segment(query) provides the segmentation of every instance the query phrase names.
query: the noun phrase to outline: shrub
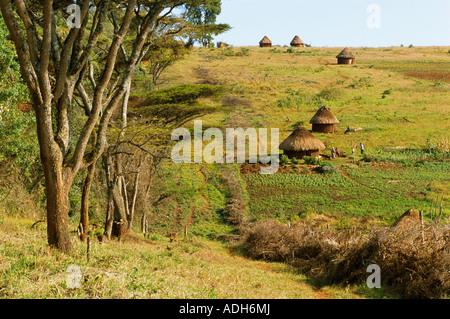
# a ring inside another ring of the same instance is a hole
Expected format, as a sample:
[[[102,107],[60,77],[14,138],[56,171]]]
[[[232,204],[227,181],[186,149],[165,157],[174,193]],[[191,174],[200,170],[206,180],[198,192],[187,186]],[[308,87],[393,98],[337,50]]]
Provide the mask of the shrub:
[[[290,161],[288,156],[284,154],[282,156],[281,154],[280,161],[280,165],[287,165]]]
[[[303,159],[306,165],[320,165],[322,162],[323,161],[317,158],[316,157],[304,156]]]
[[[293,47],[289,47],[286,52],[289,53],[295,53],[295,49]]]
[[[279,223],[273,220],[264,220],[251,225],[243,235],[241,246],[249,257],[278,262],[288,262],[313,279],[338,284],[363,284],[367,278],[367,265],[376,264],[383,269],[382,286],[391,292],[407,298],[442,298],[450,293],[450,274],[448,270],[450,259],[446,230],[444,226],[425,226],[422,233],[420,226],[403,228],[391,227],[376,228],[365,234],[360,231],[356,231],[329,229],[318,226],[314,226],[312,222],[303,221],[288,225]]]
[[[317,169],[317,171],[321,173],[326,174],[338,173],[339,171],[339,170],[333,163],[326,161],[328,162],[322,162]]]

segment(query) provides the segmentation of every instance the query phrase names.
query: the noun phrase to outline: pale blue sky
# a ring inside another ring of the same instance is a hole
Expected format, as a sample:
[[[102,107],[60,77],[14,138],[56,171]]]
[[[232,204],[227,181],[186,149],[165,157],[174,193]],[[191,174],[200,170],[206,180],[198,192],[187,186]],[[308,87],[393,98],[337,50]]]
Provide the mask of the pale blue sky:
[[[222,35],[216,37],[215,42],[222,41],[235,46],[256,46],[262,38],[266,35],[271,39],[274,45],[288,45],[295,35],[299,35],[306,43],[317,47],[354,46],[378,47],[406,45],[423,46],[450,46],[450,0],[222,0],[222,12],[218,19],[218,23],[228,23],[233,29]],[[367,12],[368,7],[373,4],[377,5],[380,10],[380,28],[368,28],[367,20],[375,11]]]

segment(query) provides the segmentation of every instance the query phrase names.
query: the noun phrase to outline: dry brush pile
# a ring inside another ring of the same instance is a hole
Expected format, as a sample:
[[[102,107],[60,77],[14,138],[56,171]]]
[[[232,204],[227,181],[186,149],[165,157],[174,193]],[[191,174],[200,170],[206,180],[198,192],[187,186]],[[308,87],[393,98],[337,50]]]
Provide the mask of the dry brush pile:
[[[314,279],[340,284],[363,284],[368,277],[367,267],[372,264],[380,265],[382,286],[395,293],[405,298],[441,298],[450,295],[450,266],[449,244],[450,230],[448,226],[438,225],[426,225],[422,226],[420,222],[402,222],[392,227],[379,227],[370,231],[344,230],[333,230],[326,227],[318,227],[306,222],[299,222],[292,224],[282,224],[272,220],[264,220],[248,226],[243,235],[241,245],[251,257],[270,261],[289,262]]]

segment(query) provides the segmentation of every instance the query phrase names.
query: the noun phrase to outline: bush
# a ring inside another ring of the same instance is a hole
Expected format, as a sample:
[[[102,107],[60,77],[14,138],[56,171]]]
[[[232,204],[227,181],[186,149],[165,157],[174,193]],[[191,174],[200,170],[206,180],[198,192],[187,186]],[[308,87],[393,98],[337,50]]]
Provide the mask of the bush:
[[[376,228],[365,234],[359,231],[337,230],[315,226],[308,222],[304,221],[288,225],[279,223],[273,220],[264,220],[251,225],[243,235],[241,246],[249,257],[278,262],[288,262],[313,279],[338,284],[364,284],[368,276],[366,267],[371,264],[377,264],[383,270],[382,281],[382,286],[391,292],[407,298],[442,298],[450,293],[450,274],[448,270],[450,259],[446,230],[444,226],[425,226],[422,240],[422,232],[418,223],[406,228],[388,227]]]
[[[290,160],[288,156],[284,154],[282,156],[281,154],[280,161],[280,165],[285,165],[289,164]]]
[[[303,159],[306,165],[319,165],[323,162],[319,158],[307,156],[304,156]]]
[[[333,163],[326,161],[328,162],[322,162],[317,169],[317,171],[321,173],[326,174],[338,173],[339,171],[339,170]]]
[[[286,52],[289,53],[295,53],[295,49],[293,47],[289,47]]]

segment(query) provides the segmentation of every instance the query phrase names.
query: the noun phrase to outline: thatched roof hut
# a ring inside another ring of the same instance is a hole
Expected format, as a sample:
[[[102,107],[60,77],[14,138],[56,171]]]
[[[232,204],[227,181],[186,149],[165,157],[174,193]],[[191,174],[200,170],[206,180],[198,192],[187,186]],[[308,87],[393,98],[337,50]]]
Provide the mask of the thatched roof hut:
[[[263,36],[265,37],[259,42],[261,48],[262,47],[272,47],[272,42],[267,36]]]
[[[324,144],[312,134],[305,128],[301,126],[299,126],[281,143],[279,148],[290,158],[294,157],[301,160],[304,156],[317,157],[319,156],[319,151],[323,150],[326,148]]]
[[[290,44],[293,47],[304,47],[305,45],[304,41],[297,35],[296,35],[293,39]]]
[[[344,48],[336,57],[338,60],[338,64],[355,64],[356,57],[348,48]]]
[[[325,133],[335,133],[336,131],[336,126],[339,122],[339,121],[333,114],[329,108],[325,106],[322,106],[316,113],[312,118],[309,123],[312,124],[312,132]]]

